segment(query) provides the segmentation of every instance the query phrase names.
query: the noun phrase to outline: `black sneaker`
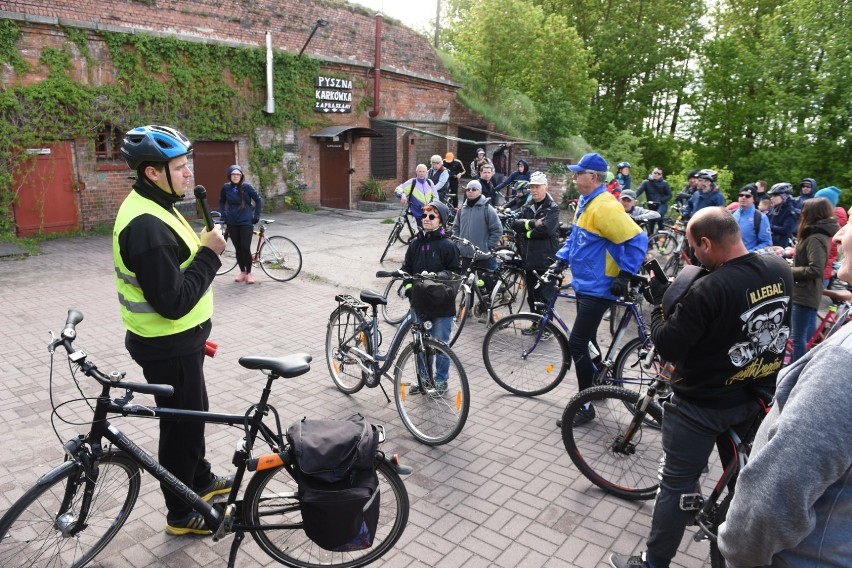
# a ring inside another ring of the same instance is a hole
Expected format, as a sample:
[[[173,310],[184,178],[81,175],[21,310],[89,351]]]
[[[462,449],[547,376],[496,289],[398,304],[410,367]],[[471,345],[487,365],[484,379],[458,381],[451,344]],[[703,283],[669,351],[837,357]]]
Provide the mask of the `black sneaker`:
[[[640,556],[636,556],[620,555],[614,553],[610,555],[609,563],[614,568],[648,568],[647,562]]]
[[[196,492],[203,500],[209,502],[214,496],[230,492],[233,485],[234,479],[233,474],[228,476],[215,476],[209,486],[198,490]]]
[[[538,333],[538,329],[539,329],[538,323],[534,323],[520,332],[524,335],[534,335]]]
[[[194,511],[182,519],[174,521],[167,519],[167,523],[165,527],[165,533],[176,536],[182,536],[190,534],[207,536],[213,533],[207,526],[205,519],[197,512]]]
[[[442,381],[444,382],[436,382],[435,389],[436,393],[440,396],[443,396],[448,390],[448,386],[446,381]]]
[[[586,424],[590,422],[594,419],[596,415],[595,410],[593,406],[589,406],[589,408],[587,409],[582,408],[578,410],[573,419],[572,425],[576,427]]]

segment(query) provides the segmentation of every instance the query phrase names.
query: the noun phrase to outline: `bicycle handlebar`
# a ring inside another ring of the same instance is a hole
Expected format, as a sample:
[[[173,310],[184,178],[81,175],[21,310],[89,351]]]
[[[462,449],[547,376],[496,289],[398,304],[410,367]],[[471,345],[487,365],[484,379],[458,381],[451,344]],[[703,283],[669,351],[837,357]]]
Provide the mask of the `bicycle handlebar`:
[[[78,364],[85,375],[94,379],[103,386],[110,388],[120,388],[144,394],[169,397],[174,394],[174,388],[170,385],[147,384],[122,382],[124,374],[116,372],[106,375],[102,372],[92,363],[86,359],[86,353],[73,347],[72,343],[77,338],[76,327],[84,318],[82,312],[73,308],[68,310],[68,314],[65,325],[59,339],[54,339],[49,345],[48,349],[52,352],[58,346],[62,346],[66,351],[71,362]]]

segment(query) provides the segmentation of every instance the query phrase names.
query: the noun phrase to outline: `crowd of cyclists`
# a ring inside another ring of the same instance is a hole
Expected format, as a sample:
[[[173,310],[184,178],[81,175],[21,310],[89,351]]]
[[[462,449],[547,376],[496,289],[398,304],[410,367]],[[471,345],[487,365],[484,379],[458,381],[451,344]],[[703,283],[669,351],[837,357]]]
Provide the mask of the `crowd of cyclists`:
[[[815,327],[823,291],[829,284],[846,231],[840,232],[849,215],[838,204],[841,191],[833,185],[819,190],[813,177],[801,180],[796,196],[793,183],[756,181],[741,187],[736,201],[729,204],[712,168],[689,171],[687,185],[675,196],[660,167],[653,167],[648,177],[634,190],[630,162],[618,162],[613,173],[603,156],[592,152],[568,167],[578,196],[568,238],[559,239],[558,203],[549,195],[546,174],[531,171],[528,162],[519,159],[516,170],[494,186],[494,167],[481,149],[470,166],[472,180],[466,189],[475,198],[461,207],[489,206],[511,216],[506,228],[513,232],[516,251],[526,263],[529,310],[539,312],[544,304],[540,283],[559,279],[567,270],[577,299],[576,316],[568,340],[580,391],[590,387],[599,324],[616,299],[626,296],[630,280],[641,270],[654,248],[648,237],[663,226],[671,204],[688,242],[687,253],[695,270],[685,271],[672,286],[651,276],[644,296],[653,305],[652,338],[674,367],[671,397],[664,404],[661,485],[646,551],[638,555],[611,554],[610,563],[615,568],[667,568],[677,550],[687,522],[678,500],[695,487],[718,436],[754,418],[761,408],[754,390],[758,386],[771,390],[789,375],[780,375],[788,336],[794,343],[792,363],[806,354],[805,346]],[[803,532],[804,544],[779,539],[762,550],[764,565],[778,559],[821,554],[821,546]],[[826,527],[824,504],[849,477],[848,463],[846,471],[822,470],[825,493],[805,488],[817,503],[809,503],[817,512],[816,525]],[[591,402],[573,417],[572,428],[582,427],[597,419]],[[747,546],[737,546],[729,531],[725,546],[733,558],[746,558],[751,551]],[[830,552],[842,562],[824,565],[839,566],[850,560],[847,549]],[[737,493],[734,506],[752,502],[754,495]],[[675,294],[667,314],[662,310],[665,295]],[[410,180],[398,188],[404,199],[409,196]],[[763,444],[770,444],[772,434],[762,433]],[[847,528],[851,521],[845,515],[839,524]],[[540,334],[534,325],[523,333]],[[806,562],[777,565],[812,566]],[[493,248],[494,238],[481,246]],[[797,381],[804,371],[797,367]]]

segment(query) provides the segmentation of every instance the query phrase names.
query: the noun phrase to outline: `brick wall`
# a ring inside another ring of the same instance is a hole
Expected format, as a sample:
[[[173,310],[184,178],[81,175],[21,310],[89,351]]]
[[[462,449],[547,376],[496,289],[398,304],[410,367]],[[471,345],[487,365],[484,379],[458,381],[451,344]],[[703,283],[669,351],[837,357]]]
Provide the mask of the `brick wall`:
[[[0,0],[0,17],[16,19],[25,34],[19,44],[21,54],[35,71],[19,78],[8,65],[0,69],[1,86],[20,81],[28,83],[44,80],[46,70],[37,65],[44,47],[69,48],[74,55],[72,77],[85,84],[101,85],[113,82],[114,74],[107,47],[95,32],[142,33],[167,36],[192,41],[212,41],[230,45],[265,46],[265,31],[272,31],[274,48],[298,53],[319,17],[331,22],[316,33],[305,51],[321,61],[322,72],[340,75],[353,80],[353,113],[317,116],[323,126],[338,125],[370,127],[370,119],[362,101],[373,96],[373,78],[375,17],[368,10],[331,0],[253,0],[195,0],[191,2],[174,0],[103,0],[94,5],[86,0]],[[454,83],[426,38],[391,20],[383,20],[381,92],[378,118],[445,135],[457,136],[457,123],[483,122],[460,104],[456,96],[459,85]],[[84,229],[111,221],[130,186],[129,171],[120,164],[95,163],[93,140],[75,140],[75,172],[82,189],[80,193],[81,217]],[[319,143],[309,135],[315,130],[294,132],[261,132],[260,140],[285,139],[288,147],[283,166],[301,171],[305,200],[312,205],[320,205]],[[397,179],[385,182],[389,188],[412,176],[416,163],[427,162],[430,155],[456,151],[455,142],[398,129]],[[351,145],[350,206],[354,208],[359,200],[358,184],[370,177],[370,138],[356,138]],[[96,63],[92,69],[59,26],[90,30],[88,50]],[[245,134],[236,141],[240,163],[249,164]],[[284,183],[279,183],[272,194],[284,194]],[[246,178],[252,180],[251,171],[247,169]]]

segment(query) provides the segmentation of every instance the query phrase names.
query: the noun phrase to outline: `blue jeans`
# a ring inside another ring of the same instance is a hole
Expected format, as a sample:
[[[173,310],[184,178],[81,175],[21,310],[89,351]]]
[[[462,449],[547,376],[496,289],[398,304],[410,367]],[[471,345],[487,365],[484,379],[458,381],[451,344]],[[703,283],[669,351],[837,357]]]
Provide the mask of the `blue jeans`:
[[[593,343],[596,348],[600,352],[596,337],[598,328],[606,311],[613,305],[613,300],[577,294],[577,313],[569,339],[569,349],[575,365],[575,370],[578,380],[579,390],[584,390],[593,386],[593,380],[595,371],[589,351],[589,342]]]
[[[807,348],[807,343],[816,331],[817,323],[817,310],[794,303],[793,306],[791,320],[791,333],[793,341],[793,352],[791,362],[793,362],[805,355]]]
[[[452,330],[453,315],[444,317],[431,318],[432,326],[430,333],[433,338],[449,343]],[[449,378],[449,371],[450,361],[448,357],[444,355],[437,355],[434,366],[435,370],[434,378],[436,383],[447,382]],[[415,321],[420,321],[419,316],[415,315]],[[423,372],[428,372],[421,366]],[[424,360],[420,363],[426,363]]]
[[[729,463],[733,454],[724,437],[719,439],[729,428],[733,428],[741,436],[745,434],[753,419],[762,410],[757,400],[724,409],[713,409],[700,407],[674,395],[671,402],[663,403],[664,412],[662,426],[663,457],[661,461],[661,482],[654,506],[650,536],[647,541],[647,559],[660,568],[667,568],[677,552],[687,524],[694,512],[680,510],[680,495],[696,492],[696,486],[712,452],[714,445],[718,444],[722,465]]]

